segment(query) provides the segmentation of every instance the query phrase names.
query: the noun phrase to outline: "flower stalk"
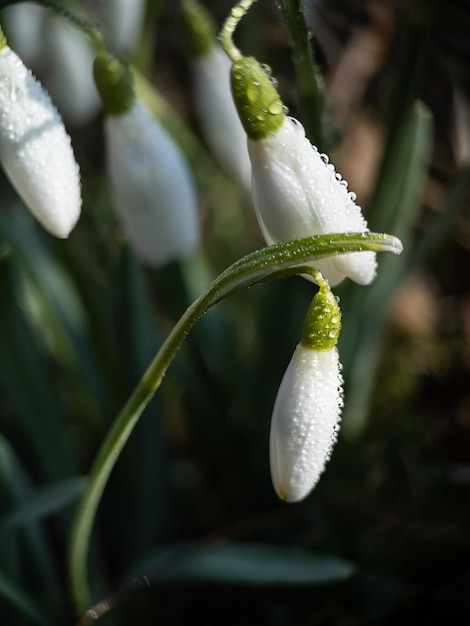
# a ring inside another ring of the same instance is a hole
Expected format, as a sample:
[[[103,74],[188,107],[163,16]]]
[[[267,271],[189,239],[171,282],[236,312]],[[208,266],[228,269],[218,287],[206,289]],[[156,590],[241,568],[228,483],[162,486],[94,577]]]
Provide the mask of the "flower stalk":
[[[160,349],[126,404],[120,413],[102,445],[91,470],[85,491],[79,504],[72,532],[69,557],[69,569],[73,596],[78,610],[83,613],[90,604],[90,595],[87,571],[87,563],[89,544],[94,518],[109,477],[140,416],[160,385],[166,371],[184,340],[198,319],[210,308],[225,297],[240,290],[271,279],[313,271],[308,264],[326,256],[369,250],[378,252],[389,251],[399,255],[402,249],[401,241],[389,235],[368,232],[316,236],[267,247],[246,256],[236,262],[215,279],[207,289],[184,313]]]

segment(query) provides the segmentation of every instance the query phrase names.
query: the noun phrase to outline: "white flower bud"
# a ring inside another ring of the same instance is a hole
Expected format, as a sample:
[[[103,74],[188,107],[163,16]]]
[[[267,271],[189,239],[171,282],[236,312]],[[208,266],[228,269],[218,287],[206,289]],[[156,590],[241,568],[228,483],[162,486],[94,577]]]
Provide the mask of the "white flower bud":
[[[115,207],[123,228],[140,260],[152,266],[158,266],[170,260],[184,258],[195,252],[200,239],[196,192],[189,168],[181,152],[167,132],[140,104],[134,103],[128,111],[118,115],[109,115],[105,120],[105,132],[107,159],[111,188]]]
[[[234,105],[230,84],[230,72],[231,62],[220,46],[212,45],[208,51],[194,58],[193,63],[195,98],[195,103],[204,136],[210,148],[222,166],[246,189],[251,190],[251,167],[247,147],[247,138]]]
[[[66,132],[61,118],[44,89],[19,58],[7,45],[0,49],[0,159],[8,176],[25,203],[44,228],[59,238],[67,238],[80,216],[81,200],[79,168],[74,158],[70,138]]]
[[[260,227],[268,244],[281,242],[314,235],[350,232],[363,232],[368,230],[366,221],[355,201],[355,195],[348,192],[346,183],[328,162],[326,155],[321,155],[305,136],[303,126],[294,118],[286,117],[281,126],[276,130],[259,138],[249,138],[248,145],[252,168],[253,199]],[[374,279],[376,268],[375,253],[367,251],[332,257],[315,262],[315,266],[329,282],[331,287],[347,277],[360,284],[368,284]]]
[[[274,488],[281,499],[291,502],[302,500],[307,496],[319,480],[337,437],[341,410],[343,405],[342,392],[342,378],[337,349],[319,350],[299,344],[296,349],[282,380],[274,406],[270,434],[270,456],[271,474]]]

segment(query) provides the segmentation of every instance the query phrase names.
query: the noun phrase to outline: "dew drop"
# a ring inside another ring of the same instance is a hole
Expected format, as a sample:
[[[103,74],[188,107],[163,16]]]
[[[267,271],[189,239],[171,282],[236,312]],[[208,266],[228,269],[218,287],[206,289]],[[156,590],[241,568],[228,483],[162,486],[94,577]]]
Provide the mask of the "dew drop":
[[[357,198],[357,196],[355,192],[351,191],[350,193],[349,191],[349,196],[352,201],[355,202]]]
[[[282,112],[283,110],[282,104],[278,101],[274,101],[269,105],[268,110],[270,114],[276,115]]]
[[[329,162],[329,158],[327,154],[323,153],[320,153],[320,157],[324,163],[328,163]]]

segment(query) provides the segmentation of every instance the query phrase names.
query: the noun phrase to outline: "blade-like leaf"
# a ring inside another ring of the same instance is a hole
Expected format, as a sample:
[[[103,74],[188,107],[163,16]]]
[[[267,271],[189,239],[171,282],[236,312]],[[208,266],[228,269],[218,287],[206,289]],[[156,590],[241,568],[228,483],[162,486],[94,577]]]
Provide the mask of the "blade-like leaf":
[[[239,584],[279,586],[305,586],[338,582],[351,576],[355,568],[349,563],[337,557],[326,555],[319,555],[303,549],[294,549],[271,545],[251,543],[219,543],[202,550],[193,550],[187,546],[178,546],[171,549],[167,548],[153,555],[152,562],[156,570],[154,576],[151,571],[145,574],[153,582],[179,582],[200,581],[224,584]]]
[[[52,622],[45,617],[32,599],[21,589],[0,571],[0,595],[22,613],[30,618],[36,623],[42,626],[50,626]]]
[[[380,257],[378,276],[366,293],[356,289],[347,309],[343,308],[343,317],[348,319],[348,324],[344,324],[339,343],[339,348],[342,359],[346,384],[346,401],[343,416],[342,433],[348,437],[355,438],[363,431],[380,352],[380,337],[388,304],[410,261],[412,250],[412,232],[420,206],[420,196],[429,161],[432,129],[432,120],[426,108],[418,103],[411,112],[393,152],[393,157],[389,161],[389,168],[381,182],[381,187],[375,198],[374,211],[375,219],[387,223],[390,230],[403,240],[404,253],[394,265],[385,257]]]
[[[3,530],[9,530],[17,526],[26,525],[59,512],[71,504],[83,491],[85,484],[85,479],[81,477],[76,477],[49,484],[36,492],[30,495],[28,499],[8,514],[3,519],[0,527]]]

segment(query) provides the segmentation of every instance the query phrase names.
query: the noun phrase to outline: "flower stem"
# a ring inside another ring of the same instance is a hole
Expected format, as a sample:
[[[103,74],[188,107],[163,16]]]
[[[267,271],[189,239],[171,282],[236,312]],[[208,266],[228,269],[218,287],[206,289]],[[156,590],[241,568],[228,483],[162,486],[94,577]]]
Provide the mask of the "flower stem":
[[[247,12],[255,0],[240,0],[232,9],[229,15],[224,22],[220,35],[220,41],[226,53],[233,62],[239,59],[242,55],[239,49],[235,45],[233,41],[233,35],[240,21]]]
[[[323,104],[323,89],[322,80],[315,64],[313,49],[311,45],[311,38],[306,24],[304,7],[301,0],[279,0],[279,7],[289,31],[293,51],[292,56],[295,72],[303,123],[308,137],[321,151],[325,150],[322,126]]]
[[[89,476],[87,485],[78,508],[72,531],[69,559],[69,567],[72,591],[78,610],[82,613],[90,604],[90,597],[87,573],[87,558],[92,527],[98,505],[111,472],[124,446],[144,409],[158,388],[167,369],[187,335],[200,317],[212,306],[228,295],[261,282],[290,275],[311,272],[311,263],[326,256],[363,251],[389,251],[399,254],[402,248],[400,240],[388,235],[372,233],[351,233],[316,236],[264,248],[237,261],[215,279],[202,295],[186,310],[160,349],[126,404],[121,411],[98,452]]]
[[[59,0],[35,0],[36,3],[46,8],[51,9],[66,19],[90,38],[97,49],[102,49],[104,46],[104,38],[98,25],[84,18],[80,17],[69,8],[66,2]],[[0,0],[0,9],[13,5],[21,3],[24,0]]]

